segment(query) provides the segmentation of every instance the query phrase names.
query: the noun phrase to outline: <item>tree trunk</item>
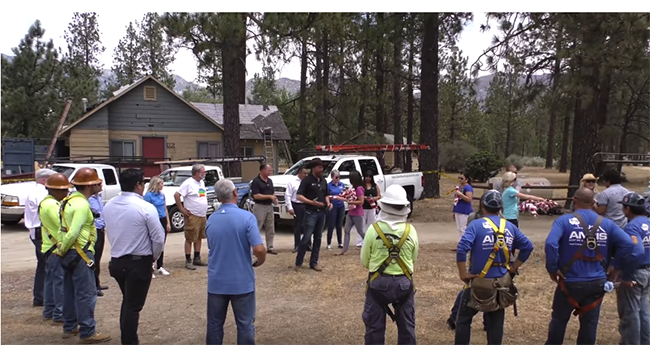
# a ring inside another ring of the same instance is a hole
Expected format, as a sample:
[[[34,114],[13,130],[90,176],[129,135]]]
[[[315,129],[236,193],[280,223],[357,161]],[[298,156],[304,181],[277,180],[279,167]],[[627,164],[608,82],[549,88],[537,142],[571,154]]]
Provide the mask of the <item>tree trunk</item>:
[[[330,90],[329,92],[330,78],[329,39],[330,38],[326,30],[323,34],[322,43],[322,68],[323,72],[322,89],[323,124],[331,124],[329,113],[329,98]],[[330,144],[330,133],[335,129],[326,127],[325,130],[321,130],[321,144]]]
[[[401,37],[399,40],[396,36],[393,45],[393,84],[392,86],[394,107],[393,110],[393,124],[394,144],[403,144],[403,138],[401,120],[402,113],[401,104],[401,71],[402,67],[401,50]],[[396,151],[394,154],[394,165],[402,169],[403,169],[404,163],[402,159],[402,152]]]
[[[366,80],[369,62],[367,57],[368,53],[364,51],[361,66],[361,83],[360,87],[361,89],[361,103],[359,107],[357,123],[357,132],[362,133],[366,130],[365,115],[367,95],[367,85]]]
[[[317,100],[322,96],[323,90],[323,75],[322,52],[321,48],[322,42],[321,38],[317,38],[315,56],[315,69],[314,71],[315,75],[316,95],[315,110],[316,128],[320,128],[324,130],[317,131],[321,134],[317,137],[318,143],[316,144],[325,144],[323,141],[326,135],[328,135],[323,133],[328,131],[329,125],[325,120],[324,110],[322,102]]]
[[[238,65],[238,79],[237,83],[238,91],[238,104],[245,104],[246,98],[246,67],[247,49],[246,42],[247,38],[245,33],[238,41],[238,51],[239,55],[238,57],[239,61]],[[247,31],[246,27],[247,25],[247,16],[243,13],[241,14],[242,20],[242,24],[241,22],[243,32],[246,33]]]
[[[554,99],[551,103],[549,109],[549,126],[547,140],[547,144],[545,168],[548,169],[553,169],[553,160],[555,157],[555,145],[556,147],[555,138],[556,132],[557,110],[557,101],[561,96],[557,94],[559,85],[561,69],[561,63],[562,61],[559,55],[562,48],[563,27],[561,23],[556,36],[555,49],[555,59],[553,73],[552,96],[553,94]]]
[[[425,150],[421,151],[419,159],[420,171],[434,171],[438,169],[439,152],[438,147],[439,116],[438,109],[438,87],[439,71],[438,69],[439,13],[428,13],[423,15],[424,19],[423,38],[421,56],[421,85],[420,134],[421,142],[430,146],[432,150]],[[424,195],[428,198],[440,197],[439,184],[439,174],[425,173]]]
[[[301,60],[300,92],[299,105],[299,128],[298,147],[303,149],[306,145],[307,125],[307,101],[306,97],[307,75],[308,62],[307,59],[307,40],[304,36],[302,39]]]
[[[343,42],[340,42],[339,53],[341,57],[341,61],[339,65],[339,69],[338,74],[339,74],[338,85],[338,115],[338,128],[339,130],[336,141],[339,142],[344,141],[350,134],[350,127],[346,126],[339,125],[348,121],[348,116],[351,115],[348,109],[348,97],[345,93],[345,47]],[[345,99],[345,102],[342,100]]]
[[[376,53],[375,57],[376,63],[376,70],[375,74],[376,84],[376,103],[375,126],[377,135],[382,135],[386,132],[384,124],[385,113],[384,86],[385,88],[384,81],[383,62],[384,58],[381,53]]]
[[[559,165],[559,172],[566,173],[568,169],[568,151],[570,140],[571,130],[571,122],[572,118],[570,109],[565,109],[565,114],[563,126],[563,133],[561,151],[561,155]],[[574,108],[573,113],[578,112],[581,107],[581,94],[577,91],[574,97]]]
[[[239,40],[234,40],[229,44],[225,44],[222,49],[223,93],[224,97],[223,102],[224,115],[223,113],[224,122],[223,124],[224,130],[224,148],[226,156],[240,156],[240,122],[238,96],[239,94],[238,87],[240,64]],[[241,162],[229,162],[229,169],[223,172],[229,177],[236,177],[241,176]]]
[[[406,135],[407,139],[407,144],[411,144],[413,142],[414,120],[414,105],[413,84],[414,72],[413,74],[414,56],[414,39],[411,39],[409,49],[408,73],[407,88],[407,131]],[[412,171],[412,152],[406,152],[406,162],[405,171],[409,172]]]

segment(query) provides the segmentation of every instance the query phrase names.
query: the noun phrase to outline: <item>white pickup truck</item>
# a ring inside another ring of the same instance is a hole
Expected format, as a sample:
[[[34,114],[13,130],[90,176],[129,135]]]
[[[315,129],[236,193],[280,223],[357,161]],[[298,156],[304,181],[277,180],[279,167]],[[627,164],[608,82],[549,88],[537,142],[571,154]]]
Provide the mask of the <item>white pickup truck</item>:
[[[184,216],[180,211],[176,205],[174,195],[179,189],[182,183],[189,178],[191,178],[191,166],[182,166],[168,169],[162,172],[159,176],[163,179],[164,185],[163,190],[170,219],[171,232],[176,232],[183,231],[184,227]],[[206,174],[204,180],[208,202],[208,207],[207,216],[211,215],[215,210],[219,208],[220,204],[217,199],[214,190],[214,186],[218,180],[225,178],[220,167],[207,165],[205,168]],[[242,195],[242,189],[248,190],[248,185],[240,183],[234,178],[231,178]],[[148,182],[145,186],[145,193],[148,188]]]
[[[299,168],[315,158],[320,158],[324,164],[323,176],[325,177],[327,182],[331,182],[330,172],[335,169],[340,172],[342,182],[349,185],[349,173],[354,170],[359,171],[362,175],[369,170],[373,172],[375,181],[381,192],[385,191],[388,186],[395,184],[401,185],[406,191],[412,206],[413,201],[420,199],[423,192],[423,174],[420,172],[409,172],[389,174],[384,174],[376,157],[369,156],[349,155],[332,155],[328,156],[314,156],[305,158],[297,162],[282,175],[269,176],[274,186],[275,194],[278,198],[278,205],[274,206],[274,213],[277,220],[292,222],[294,217],[287,212],[285,202],[285,190],[288,183],[298,172]],[[252,195],[246,194],[240,205],[249,210],[252,205]]]
[[[0,185],[1,203],[1,213],[0,220],[3,225],[14,225],[20,222],[24,215],[25,203],[27,196],[36,185],[35,181],[21,182]],[[112,198],[116,196],[121,192],[121,188],[119,184],[118,175],[114,167],[109,165],[98,164],[59,163],[61,164],[54,164],[50,169],[67,176],[69,180],[72,180],[79,169],[87,167],[97,170],[99,178],[103,180],[102,201],[105,203]]]

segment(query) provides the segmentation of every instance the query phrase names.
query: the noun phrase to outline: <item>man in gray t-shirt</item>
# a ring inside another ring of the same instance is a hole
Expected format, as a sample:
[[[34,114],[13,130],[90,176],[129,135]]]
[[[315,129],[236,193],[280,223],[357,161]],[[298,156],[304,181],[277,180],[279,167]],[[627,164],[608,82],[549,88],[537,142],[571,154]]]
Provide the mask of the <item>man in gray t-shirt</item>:
[[[503,193],[503,180],[499,180],[494,184],[493,188],[501,193]],[[506,172],[510,171],[516,174],[518,174],[518,170],[516,166],[512,165],[508,165],[510,166],[506,167]],[[511,187],[513,187],[519,191],[520,189],[518,183],[519,182],[515,180]]]
[[[627,223],[627,219],[624,214],[621,202],[625,194],[629,193],[629,190],[621,185],[621,178],[619,173],[613,170],[606,171],[601,178],[607,188],[602,192],[596,195],[597,210],[598,214],[610,219],[616,223],[619,227],[624,228]]]

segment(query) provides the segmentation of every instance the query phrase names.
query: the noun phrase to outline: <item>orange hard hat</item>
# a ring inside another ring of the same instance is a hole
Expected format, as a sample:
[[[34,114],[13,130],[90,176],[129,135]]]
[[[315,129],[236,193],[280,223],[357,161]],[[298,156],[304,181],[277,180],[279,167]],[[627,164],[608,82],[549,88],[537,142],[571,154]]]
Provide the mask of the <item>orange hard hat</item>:
[[[66,190],[73,187],[69,182],[68,179],[65,175],[60,173],[58,173],[51,175],[47,180],[44,187],[51,189],[57,189]]]
[[[76,174],[71,182],[74,185],[93,185],[102,183],[102,180],[99,178],[96,170],[91,168],[81,168]]]

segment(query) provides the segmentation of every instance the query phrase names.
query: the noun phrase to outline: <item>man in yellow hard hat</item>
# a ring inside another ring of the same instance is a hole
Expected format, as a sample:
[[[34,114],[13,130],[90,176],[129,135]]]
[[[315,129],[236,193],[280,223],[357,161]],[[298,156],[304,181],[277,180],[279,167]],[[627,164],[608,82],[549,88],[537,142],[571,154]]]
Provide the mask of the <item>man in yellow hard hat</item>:
[[[50,254],[56,249],[61,237],[60,238],[61,223],[59,218],[60,202],[68,195],[69,189],[73,187],[69,182],[66,176],[60,173],[57,173],[50,176],[44,185],[48,192],[48,194],[39,205],[38,212],[41,223],[42,239],[41,251],[45,259],[45,274],[43,300],[44,306],[42,315],[44,320],[51,320],[57,323],[62,323],[63,305],[63,290],[64,272],[60,262],[59,256]]]
[[[80,168],[71,182],[76,191],[62,201],[60,213],[61,219],[61,241],[55,253],[61,256],[61,262],[65,272],[64,277],[64,285],[63,330],[65,338],[78,334],[80,338],[80,343],[88,344],[105,342],[110,340],[110,336],[96,332],[94,313],[97,295],[94,272],[94,242],[97,236],[94,221],[94,217],[88,201],[89,197],[102,188],[102,181],[98,176],[96,170],[91,168]],[[80,327],[77,333],[77,323]]]

